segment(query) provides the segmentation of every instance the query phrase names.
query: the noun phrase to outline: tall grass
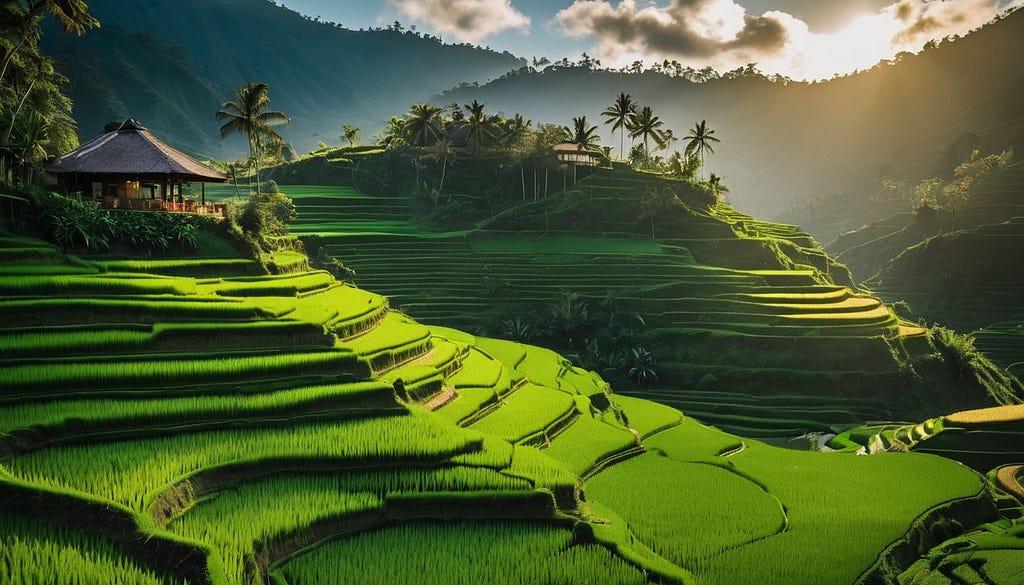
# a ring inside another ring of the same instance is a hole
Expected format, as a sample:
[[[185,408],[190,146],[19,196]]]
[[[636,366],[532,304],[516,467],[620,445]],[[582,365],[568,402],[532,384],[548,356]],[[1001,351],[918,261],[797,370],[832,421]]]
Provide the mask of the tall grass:
[[[81,532],[67,530],[16,517],[6,516],[0,520],[0,583],[15,585],[92,585],[101,583],[105,585],[177,585],[177,581],[139,566],[106,540]]]
[[[501,583],[509,585],[568,585],[582,583],[598,583],[610,585],[637,585],[648,582],[642,573],[602,548],[594,545],[574,545],[571,531],[541,524],[476,522],[455,524],[421,523],[382,529],[326,544],[286,564],[282,570],[290,585],[310,585],[334,582],[339,574],[364,585],[391,585],[397,583],[444,583],[448,585],[478,585],[482,583]]]
[[[493,470],[462,467],[383,469],[378,471],[345,473],[329,476],[313,476],[307,475],[268,479],[243,485],[201,502],[167,527],[176,534],[215,545],[225,561],[226,572],[230,583],[243,583],[247,561],[259,546],[308,530],[317,521],[378,509],[388,494],[486,490],[531,490],[530,482],[505,476]]]
[[[841,453],[800,452],[776,448],[745,439],[742,450],[729,457],[716,456],[729,444],[730,436],[687,421],[646,441],[649,448],[658,449],[667,456],[644,455],[646,467],[638,467],[630,479],[620,475],[634,460],[612,467],[596,476],[587,487],[600,486],[606,473],[617,490],[623,490],[629,482],[635,490],[645,490],[648,481],[685,481],[685,477],[711,477],[709,464],[733,471],[750,480],[750,486],[760,486],[785,506],[789,528],[782,533],[722,551],[712,558],[692,562],[699,579],[708,584],[728,584],[751,581],[779,583],[831,583],[854,582],[889,544],[903,536],[917,517],[936,505],[958,498],[974,496],[983,488],[980,477],[960,464],[929,455],[883,453],[867,457]],[[709,500],[700,510],[716,511],[726,519],[737,503],[720,506]],[[649,512],[638,511],[647,520],[631,519],[654,527],[662,513],[652,507]],[[689,474],[678,469],[678,463],[698,463]],[[635,504],[617,502],[626,509]],[[659,544],[645,539],[645,543],[653,547]],[[711,494],[715,490],[694,488]],[[616,494],[601,494],[613,500]],[[682,494],[679,498],[699,497]]]
[[[8,433],[13,430],[33,426],[51,427],[72,421],[82,426],[83,430],[102,426],[106,423],[122,424],[126,427],[133,428],[152,422],[188,421],[221,419],[225,421],[250,419],[265,413],[300,413],[309,405],[335,404],[334,408],[340,408],[348,401],[378,395],[387,398],[394,395],[391,385],[375,381],[296,388],[269,393],[217,396],[193,396],[177,398],[62,400],[40,403],[35,402],[16,404],[5,407],[0,422],[0,433]]]
[[[209,467],[234,463],[250,463],[257,467],[261,461],[286,459],[317,460],[332,462],[371,457],[380,461],[397,458],[445,458],[479,449],[482,440],[478,434],[445,424],[429,413],[414,413],[407,416],[351,420],[283,428],[272,428],[254,432],[250,429],[201,432],[167,437],[102,444],[57,447],[11,458],[4,463],[9,474],[29,482],[81,491],[120,503],[138,511],[143,511],[152,492],[181,477]]]
[[[544,430],[555,422],[571,413],[576,407],[575,401],[569,395],[546,387],[528,384],[503,400],[502,406],[473,424],[470,428],[499,437],[514,443]]]
[[[680,566],[693,571],[700,577],[705,560],[728,549],[779,533],[787,526],[781,503],[754,483],[738,475],[714,466],[679,462],[648,453],[619,463],[601,472],[586,484],[586,495],[613,509],[628,522],[636,535],[656,552]]]
[[[52,276],[23,275],[0,277],[0,295],[11,296],[38,295],[73,295],[77,296],[90,294],[105,295],[144,295],[162,294],[187,295],[196,293],[196,281],[189,278],[144,278],[137,275],[102,275],[92,276],[62,275]]]
[[[157,386],[193,385],[203,382],[222,382],[234,379],[250,379],[260,377],[329,372],[338,374],[359,372],[356,356],[348,351],[327,351],[242,357],[206,357],[197,354],[187,359],[170,360],[76,363],[66,363],[54,368],[54,364],[37,364],[8,366],[3,369],[3,388],[40,393],[50,395],[69,390],[77,391],[95,388],[143,388]]]

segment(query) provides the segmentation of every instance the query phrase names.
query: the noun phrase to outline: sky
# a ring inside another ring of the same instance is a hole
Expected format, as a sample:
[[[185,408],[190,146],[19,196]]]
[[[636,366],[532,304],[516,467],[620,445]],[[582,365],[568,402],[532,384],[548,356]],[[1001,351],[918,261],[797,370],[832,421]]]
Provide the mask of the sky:
[[[1024,5],[1024,0],[343,0],[277,0],[293,10],[354,29],[388,25],[396,20],[449,42],[469,42],[524,57],[577,58],[584,52],[600,60],[604,67],[620,67],[639,60],[651,63],[672,60],[697,68],[710,66],[722,72],[754,63],[766,74],[780,74],[795,79],[823,79],[868,68],[903,51],[918,52],[930,40],[965,34],[1007,10]]]

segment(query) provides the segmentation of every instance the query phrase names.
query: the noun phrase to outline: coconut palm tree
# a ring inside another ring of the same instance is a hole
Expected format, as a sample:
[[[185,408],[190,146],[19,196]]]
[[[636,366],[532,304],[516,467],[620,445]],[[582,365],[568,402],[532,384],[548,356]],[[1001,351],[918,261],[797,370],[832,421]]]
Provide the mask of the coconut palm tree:
[[[378,144],[386,148],[407,142],[407,121],[397,116],[391,116],[384,130],[377,135],[377,140]]]
[[[473,153],[478,154],[482,142],[487,138],[493,138],[497,130],[495,117],[487,116],[484,112],[485,104],[479,102],[475,99],[473,102],[464,106],[469,115],[466,119],[466,123],[469,129],[468,144],[472,145]]]
[[[597,147],[600,139],[597,133],[597,126],[592,126],[587,122],[586,115],[578,118],[573,118],[573,128],[563,127],[562,130],[565,136],[568,141],[577,145],[577,150],[582,151]],[[575,186],[577,179],[577,165],[574,161],[572,165],[573,171],[573,185]]]
[[[518,162],[520,169],[523,202],[526,199],[524,159],[520,150],[523,144],[524,138],[531,135],[531,129],[532,121],[525,118],[520,114],[516,113],[511,119],[504,120],[503,127],[503,132],[499,139],[499,143],[513,154],[517,155]]]
[[[695,153],[699,156],[701,164],[703,178],[703,169],[707,155],[715,154],[712,144],[722,142],[714,136],[715,130],[707,127],[705,119],[694,125],[687,137],[688,143],[686,147],[687,154],[691,154]]]
[[[348,142],[349,147],[355,146],[355,145],[359,138],[360,130],[359,128],[349,124],[346,124],[342,126],[343,132],[342,139]]]
[[[442,163],[442,171],[439,185],[437,191],[440,194],[443,190],[443,185],[447,166],[454,164],[456,157],[451,141],[443,139],[436,143],[434,147],[435,151],[434,157],[436,162]]]
[[[674,143],[679,141],[679,138],[675,136],[673,131],[670,129],[666,129],[661,132],[661,139],[658,144],[658,147],[662,150],[666,151],[670,150]]]
[[[604,124],[612,124],[612,131],[620,131],[620,160],[623,159],[624,139],[624,134],[629,128],[630,124],[636,113],[636,104],[630,95],[621,92],[614,103],[601,114],[607,118]]]
[[[714,173],[710,173],[708,180],[708,184],[711,191],[715,198],[720,200],[724,195],[730,192],[729,188],[721,183],[722,177],[718,176]]]
[[[430,138],[440,139],[440,121],[442,109],[434,104],[413,104],[406,119],[405,126],[406,133],[411,139],[414,146],[425,146]]]
[[[630,129],[630,134],[632,138],[641,138],[643,142],[645,151],[649,153],[649,141],[653,140],[659,145],[662,141],[662,135],[661,127],[664,125],[659,116],[654,115],[653,110],[650,106],[644,106],[638,109],[633,119],[633,123]]]
[[[87,29],[99,27],[99,21],[89,13],[89,8],[85,0],[21,0],[13,2],[5,2],[5,20],[10,19],[10,29],[13,45],[5,52],[0,70],[0,87],[2,87],[8,68],[16,53],[34,39],[38,37],[40,19],[48,15],[54,16],[59,22],[65,33],[83,34]]]
[[[220,129],[220,135],[222,139],[234,132],[240,133],[248,137],[250,156],[254,162],[258,195],[260,191],[260,155],[264,148],[264,142],[275,143],[284,143],[283,139],[272,127],[287,124],[290,120],[283,112],[266,110],[270,102],[267,83],[249,82],[235,89],[238,101],[225,101],[216,115],[216,120],[228,120]]]
[[[597,126],[590,126],[585,115],[572,120],[573,126],[571,129],[567,126],[562,128],[569,142],[576,144],[579,150],[587,150],[598,146],[600,138],[597,133]]]

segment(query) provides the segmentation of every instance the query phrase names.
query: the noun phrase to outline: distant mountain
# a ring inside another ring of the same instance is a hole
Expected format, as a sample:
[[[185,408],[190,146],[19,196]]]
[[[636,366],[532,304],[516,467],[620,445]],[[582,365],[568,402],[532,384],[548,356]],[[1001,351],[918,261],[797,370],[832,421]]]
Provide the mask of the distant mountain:
[[[722,140],[708,166],[732,189],[731,201],[748,212],[797,223],[826,241],[837,233],[891,213],[870,201],[880,177],[922,178],[940,172],[942,149],[968,130],[998,147],[1024,112],[1024,68],[1024,11],[1018,11],[959,40],[943,42],[917,55],[906,55],[893,64],[882,64],[869,71],[821,83],[773,83],[764,79],[743,77],[698,83],[657,73],[627,74],[572,67],[550,67],[542,72],[509,76],[478,88],[468,87],[446,92],[435,99],[439,103],[481,100],[493,111],[519,112],[532,120],[568,124],[573,116],[586,115],[591,122],[600,123],[600,114],[621,90],[653,108],[679,138],[704,118]],[[844,207],[828,204],[797,213],[790,208],[812,199],[854,189],[857,196]],[[619,138],[602,125],[605,142],[618,150]],[[815,227],[832,224],[828,235]]]
[[[405,111],[411,102],[426,100],[440,91],[463,82],[486,81],[525,63],[511,55],[464,45],[449,45],[405,31],[355,31],[311,20],[267,0],[154,0],[147,2],[125,2],[121,0],[89,0],[90,9],[103,26],[81,37],[60,35],[54,26],[46,30],[41,45],[71,80],[70,89],[82,139],[98,133],[106,122],[130,116],[139,119],[172,145],[200,155],[230,157],[243,151],[241,140],[219,141],[214,115],[222,102],[233,97],[232,88],[250,80],[269,83],[273,107],[292,115],[292,123],[281,132],[300,151],[310,150],[319,140],[336,144],[344,122],[362,126],[366,140],[391,114]]]

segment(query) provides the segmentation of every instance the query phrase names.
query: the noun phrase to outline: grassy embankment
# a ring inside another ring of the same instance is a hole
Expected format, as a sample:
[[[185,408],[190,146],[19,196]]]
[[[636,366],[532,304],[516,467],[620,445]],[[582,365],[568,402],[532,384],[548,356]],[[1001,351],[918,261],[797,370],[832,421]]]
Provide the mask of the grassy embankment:
[[[986,512],[980,476],[933,456],[896,454],[873,457],[786,452],[709,429],[665,406],[609,394],[600,376],[573,367],[553,352],[512,342],[481,339],[453,330],[422,325],[395,311],[377,294],[337,283],[318,272],[250,277],[248,264],[222,259],[191,259],[197,279],[175,259],[131,263],[122,258],[70,258],[40,241],[6,238],[3,247],[0,301],[3,305],[0,466],[4,582],[44,567],[51,582],[255,583],[268,577],[297,585],[343,566],[353,574],[389,575],[400,582],[436,573],[455,583],[500,576],[503,582],[537,583],[593,576],[605,582],[721,582],[738,573],[768,581],[781,574],[793,582],[819,583],[858,577],[890,545],[937,505],[970,500],[971,512],[948,511],[963,521]],[[487,572],[443,553],[472,537],[472,549],[487,557]],[[665,521],[689,524],[698,535],[724,527],[716,540],[664,534]],[[834,562],[802,563],[809,545],[844,554]],[[916,489],[884,492],[890,486],[920,482],[921,477],[944,477]],[[365,549],[409,551],[400,560],[384,554],[365,560]],[[621,499],[642,492],[649,507]],[[695,491],[673,485],[682,472]],[[864,494],[875,489],[878,505],[865,505]],[[30,248],[38,263],[23,262]],[[448,539],[456,529],[465,540]]]

